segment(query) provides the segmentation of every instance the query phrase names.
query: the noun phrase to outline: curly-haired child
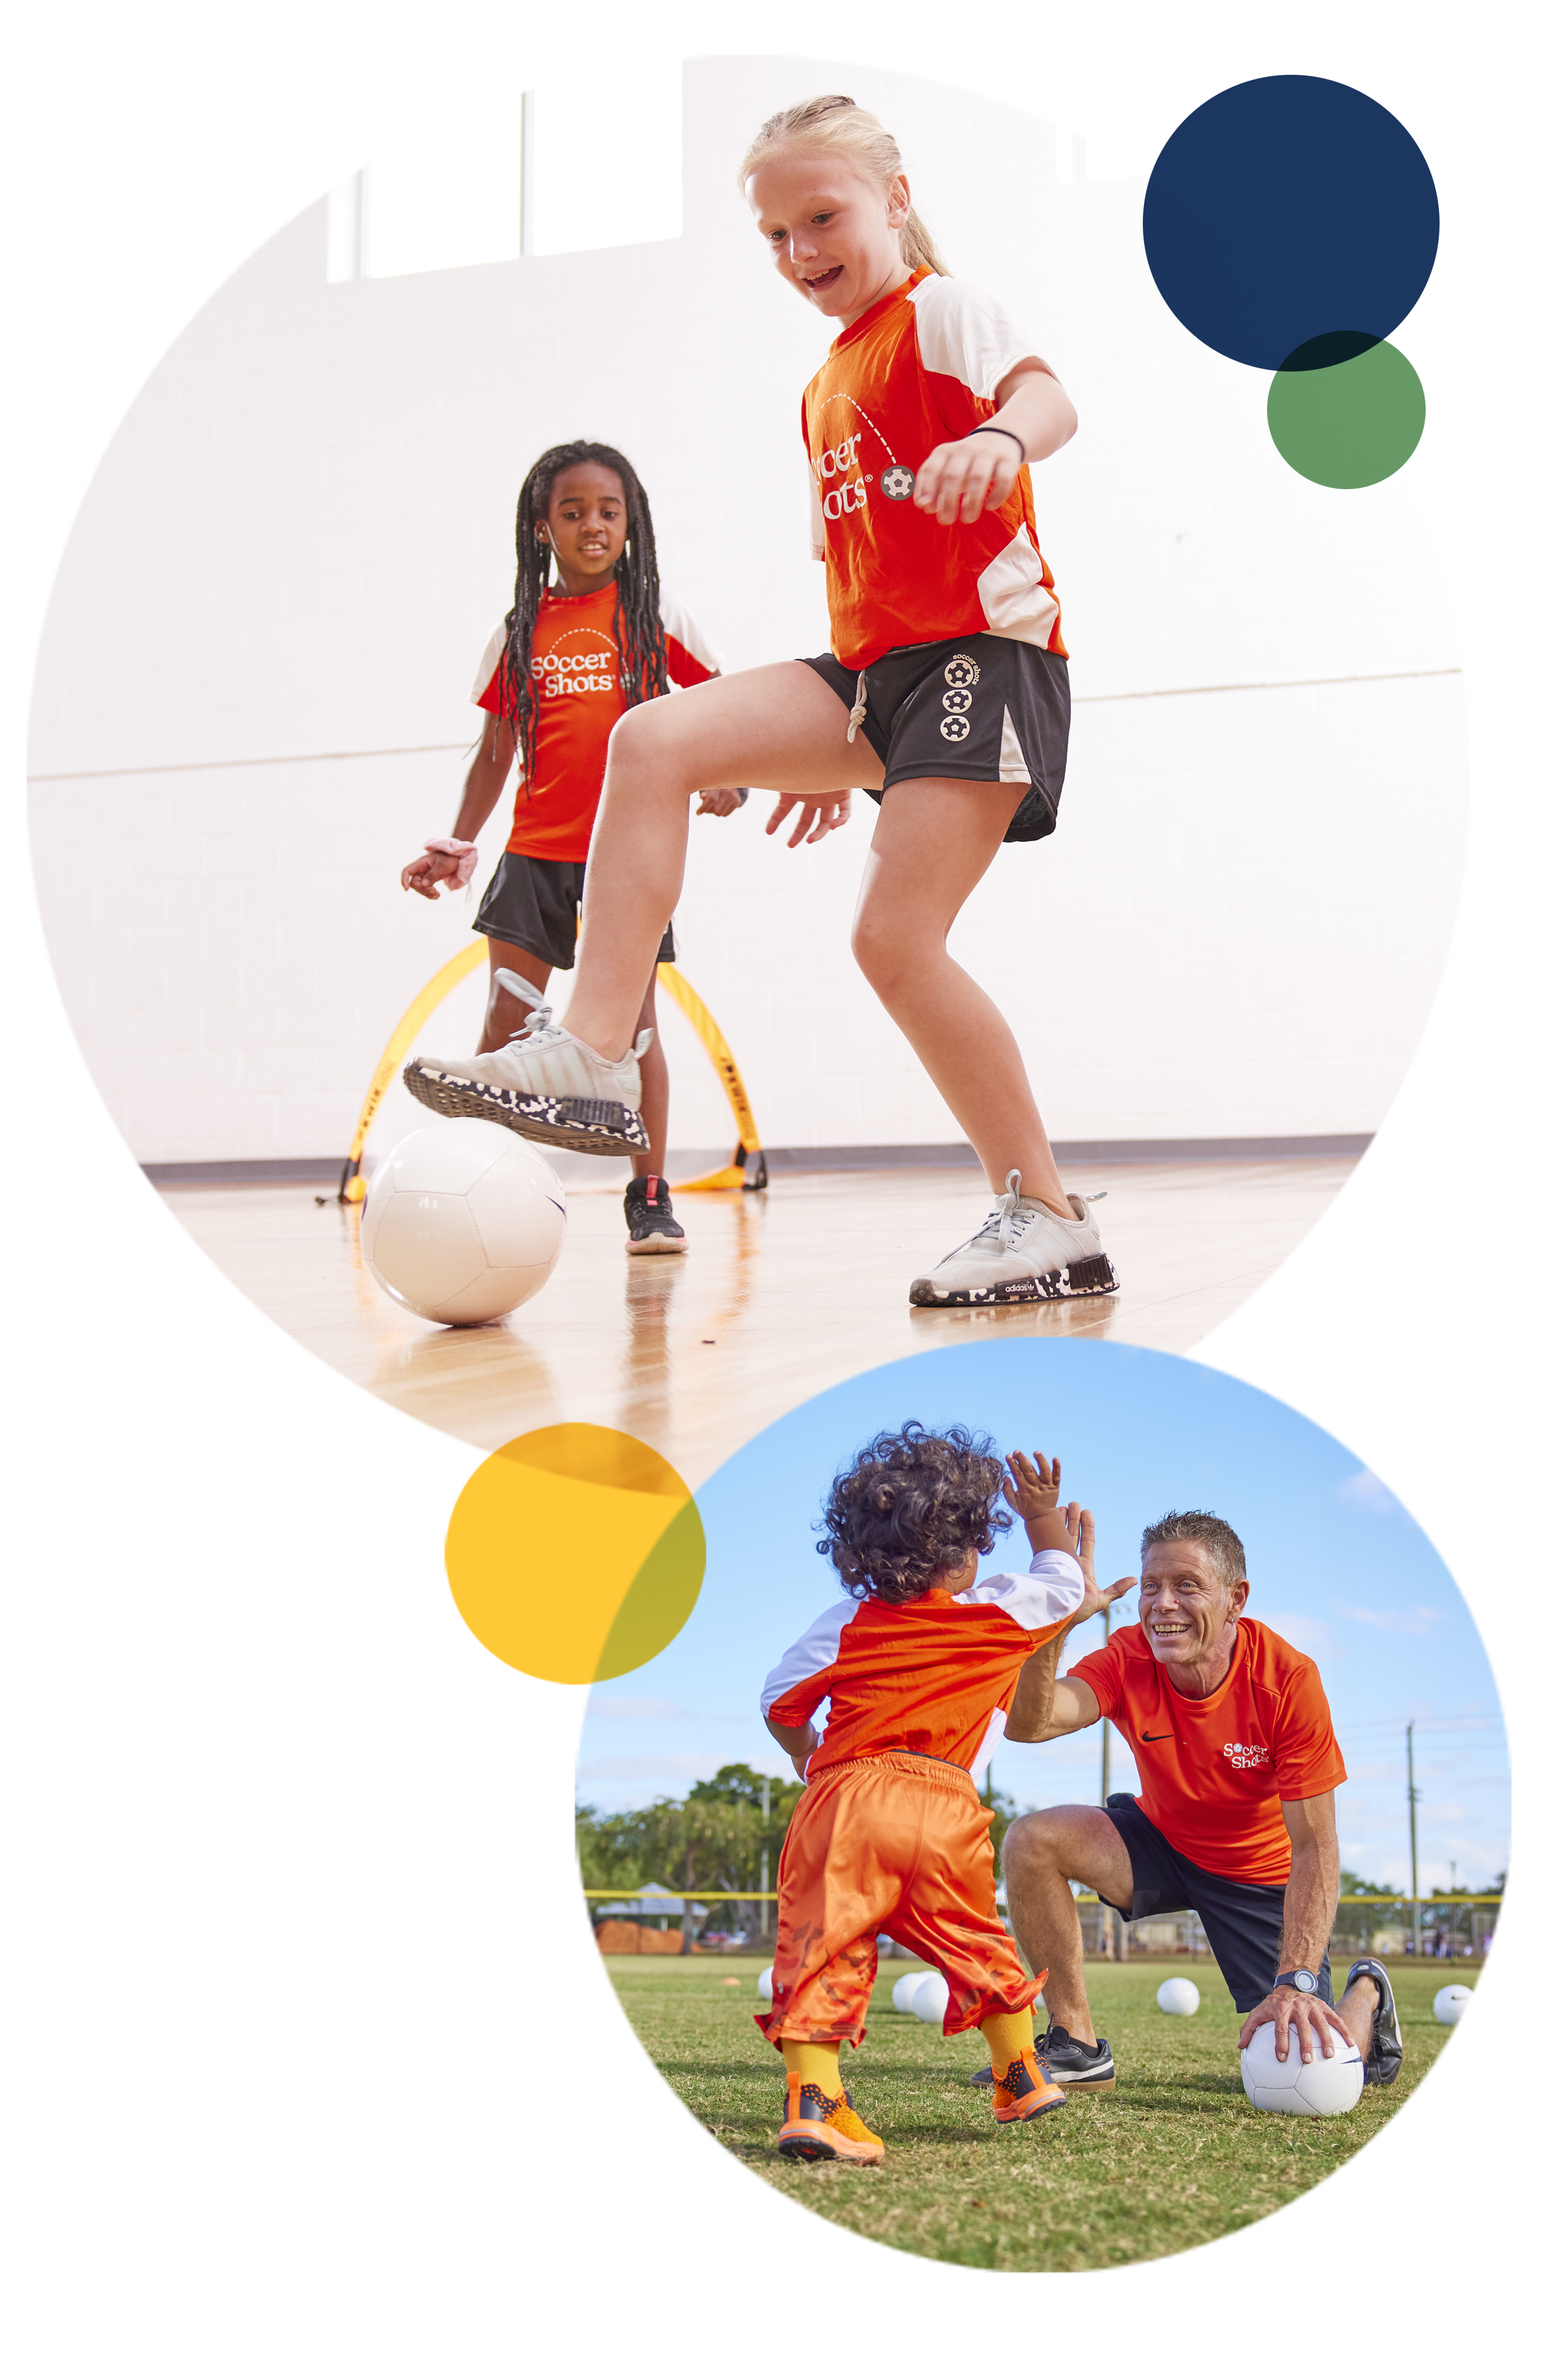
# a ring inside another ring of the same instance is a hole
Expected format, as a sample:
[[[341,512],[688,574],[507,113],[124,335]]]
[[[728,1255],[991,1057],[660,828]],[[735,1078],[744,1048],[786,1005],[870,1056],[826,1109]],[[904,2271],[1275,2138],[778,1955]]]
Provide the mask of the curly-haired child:
[[[1092,1541],[1092,1518],[1074,1504],[1059,1510],[1060,1463],[1015,1451],[1003,1465],[988,1440],[960,1427],[936,1433],[913,1421],[875,1437],[832,1482],[818,1550],[830,1556],[849,1599],[825,1612],[787,1651],[763,1684],[763,1718],[806,1782],[782,1850],[772,2009],[756,2021],[785,2060],[787,2102],[778,2146],[789,2156],[878,2163],[885,2148],[855,2111],[839,2073],[839,2044],[859,2044],[877,1970],[877,1936],[883,1929],[943,1975],[949,1989],[944,2033],[979,2027],[993,2057],[994,2120],[1005,2124],[1054,2115],[1066,2100],[1034,2047],[1031,2010],[1045,1977],[1028,1977],[996,1910],[990,1820],[971,1775],[1025,1662],[1070,1616],[1081,1599],[1080,1530]],[[999,1498],[1020,1514],[1034,1553],[1028,1571],[976,1580],[979,1561],[1011,1522]],[[820,1737],[812,1720],[826,1700],[829,1715]]]

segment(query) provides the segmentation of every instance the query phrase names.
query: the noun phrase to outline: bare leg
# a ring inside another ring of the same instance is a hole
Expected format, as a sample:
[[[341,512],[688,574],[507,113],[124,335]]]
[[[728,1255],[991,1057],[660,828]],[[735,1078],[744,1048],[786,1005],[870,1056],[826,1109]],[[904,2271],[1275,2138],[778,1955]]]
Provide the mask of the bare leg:
[[[649,979],[637,1021],[637,1031],[651,1028],[655,1034],[641,1060],[641,1116],[650,1142],[647,1152],[632,1156],[633,1175],[639,1179],[664,1175],[669,1099],[669,1076],[657,1020],[657,974]]]
[[[1364,2062],[1370,2055],[1373,2030],[1379,1997],[1376,1980],[1369,1976],[1359,1979],[1334,2006],[1338,2015],[1349,2029]]]
[[[501,968],[518,973],[543,995],[548,987],[552,967],[539,957],[506,941],[490,937],[488,941],[491,982],[478,1052],[488,1053],[496,1051],[522,1028],[526,1008],[519,998],[499,984],[496,976]]]
[[[1060,1215],[1071,1214],[1016,1039],[997,1007],[947,952],[951,924],[991,864],[1017,804],[1017,785],[925,778],[901,781],[887,792],[876,827],[855,922],[853,946],[858,962],[974,1146],[994,1194],[1003,1191],[1010,1169],[1021,1171],[1021,1189]]]
[[[1049,1809],[1023,1818],[1010,1827],[1004,1844],[1004,1866],[1012,1932],[1031,1974],[1048,1969],[1046,1999],[1052,2021],[1075,2039],[1092,2045],[1097,2041],[1087,1997],[1079,1915],[1069,1882],[1075,1879],[1093,1888],[1105,1900],[1124,1908],[1131,1905],[1133,1891],[1131,1866],[1124,1841],[1103,1811],[1097,1808],[1070,1806]]]
[[[785,662],[736,674],[634,708],[616,726],[587,867],[576,980],[565,1021],[573,1036],[613,1060],[630,1045],[649,969],[681,890],[691,796],[712,785],[826,794],[880,783],[880,764],[861,737],[847,742],[847,713],[831,688],[802,662]]]

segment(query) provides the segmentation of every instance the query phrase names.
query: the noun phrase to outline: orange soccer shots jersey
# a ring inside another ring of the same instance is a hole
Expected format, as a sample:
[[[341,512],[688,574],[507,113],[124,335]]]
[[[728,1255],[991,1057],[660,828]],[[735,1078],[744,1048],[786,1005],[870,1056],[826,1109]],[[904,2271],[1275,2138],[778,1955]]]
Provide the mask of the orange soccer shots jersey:
[[[1047,1550],[1035,1556],[1027,1573],[994,1575],[958,1594],[934,1589],[897,1605],[872,1599],[843,1601],[823,1613],[785,1654],[765,1681],[762,1701],[764,1716],[784,1725],[803,1726],[827,1702],[826,1731],[806,1767],[808,1778],[840,1761],[890,1750],[912,1751],[973,1768],[999,1712],[1006,1707],[1025,1660],[1053,1635],[1083,1598],[1082,1571],[1072,1555]]]
[[[531,673],[538,707],[534,773],[520,784],[507,851],[554,861],[577,862],[586,859],[605,774],[610,732],[627,708],[615,631],[617,588],[614,583],[588,596],[568,597],[547,592],[541,601],[531,646]],[[677,686],[697,685],[715,674],[717,663],[683,607],[661,594],[668,674]],[[500,712],[505,624],[500,625],[487,646],[471,696],[486,712]]]
[[[833,654],[847,668],[864,670],[890,649],[989,631],[1065,654],[1054,583],[1038,547],[1028,468],[1022,467],[1005,502],[972,523],[942,524],[913,503],[914,477],[932,448],[966,436],[994,415],[996,385],[1023,360],[1037,355],[992,299],[974,289],[922,269],[841,333],[803,396],[802,426],[813,477],[814,546],[826,561]]]
[[[1289,1880],[1292,1854],[1280,1802],[1324,1794],[1348,1778],[1316,1665],[1258,1620],[1239,1620],[1230,1668],[1218,1692],[1201,1701],[1182,1695],[1150,1651],[1141,1626],[1117,1630],[1105,1648],[1074,1662],[1065,1672],[1084,1682],[1135,1755],[1140,1777],[1139,1808],[1178,1852],[1200,1868],[1229,1879],[1274,1885]]]

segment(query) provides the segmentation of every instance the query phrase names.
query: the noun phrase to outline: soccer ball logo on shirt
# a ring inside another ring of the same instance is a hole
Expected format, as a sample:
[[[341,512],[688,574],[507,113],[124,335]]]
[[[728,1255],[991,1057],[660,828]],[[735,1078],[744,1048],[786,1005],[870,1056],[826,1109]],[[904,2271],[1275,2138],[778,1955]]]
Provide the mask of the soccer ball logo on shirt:
[[[1270,1750],[1267,1746],[1228,1742],[1224,1745],[1223,1753],[1236,1770],[1268,1766],[1271,1761]]]

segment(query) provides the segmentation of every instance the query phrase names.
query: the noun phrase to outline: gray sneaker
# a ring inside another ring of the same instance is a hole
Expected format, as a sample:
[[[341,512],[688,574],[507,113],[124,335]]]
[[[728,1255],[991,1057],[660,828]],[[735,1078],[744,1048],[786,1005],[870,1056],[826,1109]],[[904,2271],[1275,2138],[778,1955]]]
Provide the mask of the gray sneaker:
[[[1064,1219],[1033,1198],[1020,1196],[1018,1170],[1010,1172],[1006,1192],[994,1198],[993,1210],[978,1232],[911,1284],[910,1302],[916,1306],[964,1306],[1013,1304],[1105,1293],[1118,1289],[1116,1273],[1103,1249],[1094,1215],[1081,1196],[1067,1196],[1073,1216]]]
[[[1376,1960],[1362,1959],[1354,1964],[1346,1979],[1345,1993],[1361,1978],[1373,1978],[1378,1989],[1379,2003],[1373,2019],[1370,2048],[1364,2062],[1364,2079],[1367,2084],[1390,2084],[1398,2075],[1403,2061],[1403,2043],[1391,1981],[1385,1969]]]
[[[645,1030],[627,1053],[613,1063],[552,1022],[551,1009],[521,976],[504,972],[499,977],[532,1007],[519,1032],[497,1051],[462,1060],[417,1054],[405,1066],[404,1083],[418,1101],[443,1117],[479,1117],[496,1121],[532,1142],[595,1155],[621,1156],[647,1150],[648,1138],[640,1115],[640,1058],[653,1033]]]
[[[1053,2079],[1066,2090],[1079,2088],[1101,2090],[1115,2088],[1115,2069],[1110,2043],[1103,2036],[1091,2045],[1071,2037],[1062,2029],[1053,2024],[1047,2033],[1036,2037],[1034,2049]],[[988,2065],[975,2072],[969,2080],[976,2087],[991,2087],[994,2082],[993,2070]]]

